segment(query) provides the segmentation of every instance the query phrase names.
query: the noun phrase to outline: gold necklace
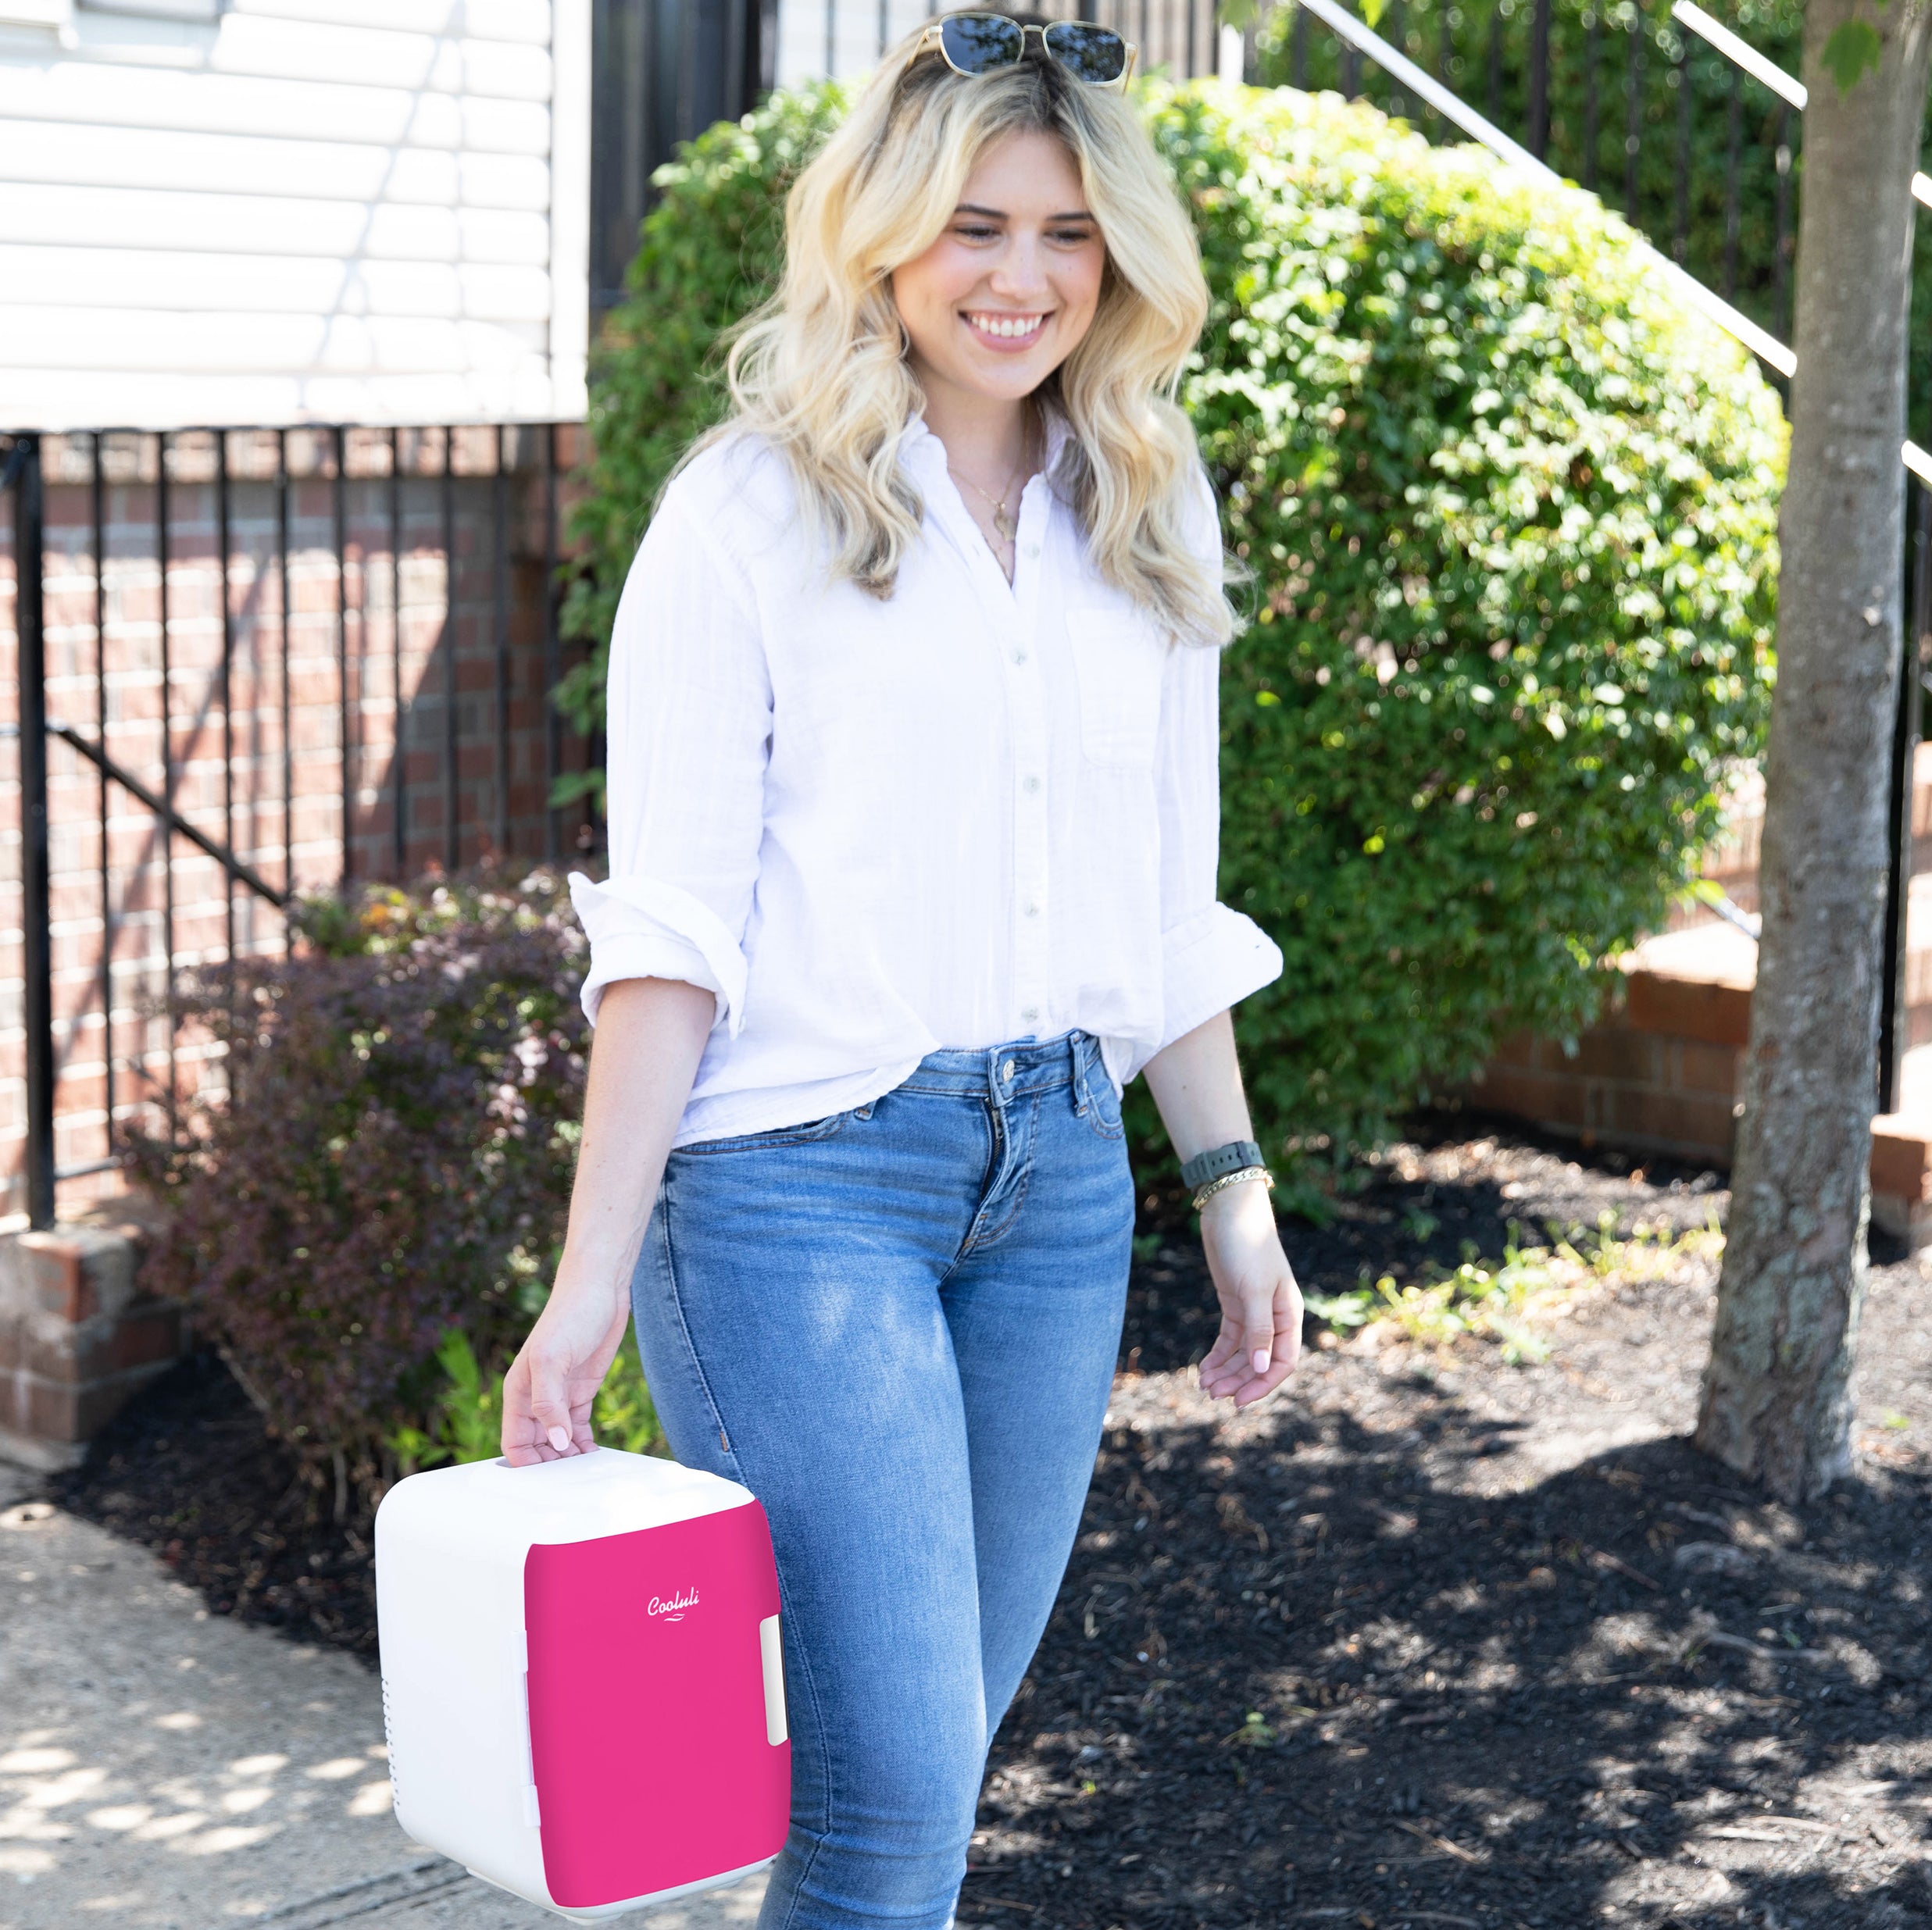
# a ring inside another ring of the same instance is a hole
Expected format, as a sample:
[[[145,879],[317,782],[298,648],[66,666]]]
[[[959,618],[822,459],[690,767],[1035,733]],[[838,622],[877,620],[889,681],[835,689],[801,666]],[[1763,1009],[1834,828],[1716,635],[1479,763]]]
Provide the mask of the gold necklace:
[[[1023,445],[1022,456],[1002,494],[997,499],[969,477],[964,476],[948,464],[949,473],[982,498],[992,508],[994,526],[1002,542],[1012,543],[1016,534],[1016,520],[1008,509],[1007,502],[1027,466],[1025,449]]]

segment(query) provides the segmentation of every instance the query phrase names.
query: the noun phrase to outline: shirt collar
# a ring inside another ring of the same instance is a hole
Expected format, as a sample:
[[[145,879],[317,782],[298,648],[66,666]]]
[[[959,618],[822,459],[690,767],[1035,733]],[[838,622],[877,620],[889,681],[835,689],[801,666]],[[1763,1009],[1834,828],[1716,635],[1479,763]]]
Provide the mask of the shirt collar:
[[[922,413],[916,410],[909,416],[900,446],[901,458],[915,473],[930,475],[945,468],[946,458],[943,444],[927,424]],[[1040,472],[1050,479],[1071,433],[1070,426],[1061,410],[1049,405],[1045,408],[1045,447]]]

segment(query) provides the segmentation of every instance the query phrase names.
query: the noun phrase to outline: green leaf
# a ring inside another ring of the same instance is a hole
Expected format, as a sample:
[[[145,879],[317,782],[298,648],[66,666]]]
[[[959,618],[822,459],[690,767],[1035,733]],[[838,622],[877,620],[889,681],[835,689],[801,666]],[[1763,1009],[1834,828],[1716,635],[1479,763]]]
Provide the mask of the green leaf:
[[[1883,62],[1883,44],[1877,30],[1866,21],[1854,20],[1841,23],[1829,37],[1820,57],[1823,66],[1833,77],[1841,95],[1848,94],[1867,71],[1877,72]]]
[[[554,780],[548,801],[549,808],[558,809],[589,797],[600,812],[603,808],[605,785],[605,772],[600,768],[591,768],[581,772],[562,773]]]

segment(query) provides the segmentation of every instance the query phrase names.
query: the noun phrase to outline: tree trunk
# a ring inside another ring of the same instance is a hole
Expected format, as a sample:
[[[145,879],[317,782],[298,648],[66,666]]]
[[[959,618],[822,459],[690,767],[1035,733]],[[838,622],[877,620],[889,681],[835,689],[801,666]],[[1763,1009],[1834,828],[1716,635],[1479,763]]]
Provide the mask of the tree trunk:
[[[1902,573],[1906,349],[1913,214],[1909,183],[1917,163],[1932,48],[1932,0],[1810,0],[1805,10],[1804,77],[1808,87],[1797,279],[1791,471],[1781,508],[1778,669],[1770,737],[1760,883],[1762,924],[1727,1249],[1697,1434],[1698,1445],[1788,1501],[1815,1497],[1850,1465],[1851,1372],[1863,1289],[1887,865],[1890,752],[1902,651]],[[1883,60],[1843,93],[1822,59],[1834,30],[1862,20],[1877,32]]]

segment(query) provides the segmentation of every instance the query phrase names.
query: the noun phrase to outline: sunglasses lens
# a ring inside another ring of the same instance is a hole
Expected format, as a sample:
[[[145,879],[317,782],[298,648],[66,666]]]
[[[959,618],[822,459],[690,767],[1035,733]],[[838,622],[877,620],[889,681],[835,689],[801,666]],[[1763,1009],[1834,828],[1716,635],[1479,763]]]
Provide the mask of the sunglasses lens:
[[[1125,44],[1118,33],[1104,27],[1079,23],[1058,22],[1045,28],[1045,41],[1048,51],[1062,66],[1082,81],[1103,84],[1119,80],[1126,69],[1127,55]]]
[[[947,59],[958,71],[979,76],[1020,61],[1023,51],[1024,34],[1021,26],[1010,20],[982,14],[964,14],[946,17],[941,25],[941,45]]]

